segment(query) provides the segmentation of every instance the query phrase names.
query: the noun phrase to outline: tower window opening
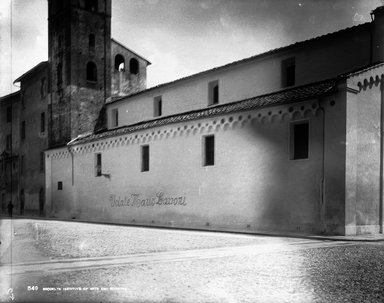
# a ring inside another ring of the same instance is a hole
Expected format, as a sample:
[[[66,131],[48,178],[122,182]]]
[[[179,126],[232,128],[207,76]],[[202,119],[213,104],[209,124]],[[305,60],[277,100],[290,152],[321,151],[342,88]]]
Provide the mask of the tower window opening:
[[[133,58],[132,58],[129,63],[130,63],[130,73],[132,74],[136,74],[134,75],[138,74],[139,70],[139,63],[137,59]]]
[[[119,54],[118,53],[115,57],[115,70],[121,72],[125,70],[125,61],[123,56]]]
[[[86,80],[92,82],[96,82],[97,80],[97,68],[95,63],[93,62],[88,62],[87,64],[86,71],[87,69]]]
[[[90,34],[89,37],[89,47],[91,48],[95,47],[95,36],[94,34]]]

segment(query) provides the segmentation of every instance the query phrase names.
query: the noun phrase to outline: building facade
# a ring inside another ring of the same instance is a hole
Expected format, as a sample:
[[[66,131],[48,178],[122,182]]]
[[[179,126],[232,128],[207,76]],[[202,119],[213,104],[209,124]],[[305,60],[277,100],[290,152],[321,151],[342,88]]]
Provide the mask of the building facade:
[[[7,189],[15,192],[18,210],[36,209],[50,217],[154,226],[249,232],[290,232],[345,235],[383,232],[383,201],[384,143],[382,133],[384,122],[384,6],[372,11],[373,21],[271,51],[151,88],[146,90],[146,68],[149,62],[110,37],[111,2],[107,1],[61,1],[49,1],[49,59],[15,80],[21,83],[20,93],[1,98],[1,109],[5,118],[11,103],[17,112],[5,129],[19,129],[20,138],[12,144],[12,154],[5,153],[3,158],[16,159],[15,173],[5,173],[17,188],[3,181],[4,202],[8,200]],[[4,134],[1,139],[4,144],[13,139]]]
[[[13,81],[21,86],[18,93],[2,97],[0,110],[1,120],[0,136],[1,172],[0,193],[3,213],[10,200],[14,206],[14,213],[21,215],[46,215],[45,186],[45,164],[44,153],[48,148],[64,146],[80,134],[105,128],[105,102],[146,88],[146,68],[150,62],[111,38],[111,1],[97,0],[65,0],[63,1],[48,1],[48,17],[49,55],[48,60],[40,63]],[[13,162],[12,179],[10,169],[11,157]],[[128,68],[124,67],[127,61]]]
[[[380,233],[383,229],[383,141],[382,136],[383,114],[383,50],[384,8],[380,7],[373,11],[373,18],[371,22],[301,42],[110,101],[106,105],[107,129],[82,136],[70,142],[66,147],[48,150],[46,154],[46,179],[47,205],[52,216],[132,224],[249,232],[292,232],[340,234]]]

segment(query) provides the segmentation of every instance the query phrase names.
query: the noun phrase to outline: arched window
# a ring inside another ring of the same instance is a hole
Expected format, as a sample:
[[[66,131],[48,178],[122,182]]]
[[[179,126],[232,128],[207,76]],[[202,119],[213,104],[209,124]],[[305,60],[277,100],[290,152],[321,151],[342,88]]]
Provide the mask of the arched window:
[[[86,79],[87,81],[96,82],[97,80],[97,68],[95,63],[90,61],[90,62],[87,63],[86,71],[87,69]]]
[[[98,0],[86,0],[85,3],[85,9],[91,11],[97,12],[97,4]]]
[[[89,47],[93,47],[91,48],[95,47],[95,36],[94,34],[90,34],[89,37]]]
[[[138,74],[139,70],[139,63],[137,59],[133,58],[130,61],[130,73],[133,74]]]
[[[123,56],[119,54],[118,53],[115,57],[115,61],[114,66],[116,71],[124,71],[125,69],[125,61]]]

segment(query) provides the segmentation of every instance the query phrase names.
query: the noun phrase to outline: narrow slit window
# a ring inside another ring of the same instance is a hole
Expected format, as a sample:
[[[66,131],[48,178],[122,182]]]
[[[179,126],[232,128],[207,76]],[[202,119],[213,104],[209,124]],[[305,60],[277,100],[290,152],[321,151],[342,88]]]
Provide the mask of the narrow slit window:
[[[88,62],[86,68],[86,80],[90,82],[96,82],[97,80],[97,68],[95,63],[93,62]]]
[[[158,96],[154,98],[154,117],[157,117],[162,116],[162,97],[160,96]]]
[[[203,141],[204,147],[204,154],[203,165],[206,166],[213,166],[215,162],[215,139],[213,135],[209,135],[211,136],[205,136]]]
[[[112,117],[112,127],[118,127],[119,123],[119,119],[118,110],[117,108],[115,109],[113,109],[111,113]]]
[[[291,132],[290,130],[291,136],[291,149],[290,147],[291,153],[291,159],[293,160],[308,159],[309,157],[309,122],[303,122],[299,123],[295,123],[291,124]]]
[[[22,121],[21,128],[21,139],[24,140],[26,136],[26,130],[25,121]]]
[[[12,121],[12,107],[10,106],[8,107],[7,108],[6,115],[6,119],[7,123],[13,122]]]
[[[149,146],[147,145],[141,147],[141,154],[142,158],[141,165],[141,171],[144,172],[149,171]]]
[[[7,150],[11,150],[12,146],[12,137],[11,135],[7,135],[6,138],[6,148]]]
[[[43,133],[45,132],[45,112],[42,112],[40,116],[40,132]]]
[[[219,84],[217,80],[215,81],[209,82],[208,89],[208,105],[214,105],[219,104]]]
[[[90,34],[89,37],[89,46],[90,48],[94,48],[95,46],[95,36],[94,34]]]
[[[57,186],[58,184],[58,190],[63,190],[63,182],[62,181],[58,181]]]
[[[97,177],[102,176],[102,154],[100,153],[96,153],[95,156],[95,176]]]
[[[46,79],[45,77],[41,79],[40,90],[40,94],[42,99],[45,98],[46,94]]]
[[[25,156],[23,155],[21,155],[20,162],[20,174],[23,175],[25,170]]]

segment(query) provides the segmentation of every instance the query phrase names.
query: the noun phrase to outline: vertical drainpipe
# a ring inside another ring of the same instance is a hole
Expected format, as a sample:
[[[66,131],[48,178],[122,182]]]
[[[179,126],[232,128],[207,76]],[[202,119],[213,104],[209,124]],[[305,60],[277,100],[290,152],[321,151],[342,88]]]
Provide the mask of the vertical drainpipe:
[[[383,177],[384,165],[383,161],[384,153],[383,149],[384,147],[383,131],[384,123],[384,78],[382,77],[381,76],[380,86],[381,102],[380,106],[381,110],[380,115],[380,183],[379,204],[379,232],[383,234],[383,196],[384,184]]]
[[[321,104],[321,99],[318,100],[318,105],[320,109],[322,112],[322,167],[321,178],[320,187],[321,191],[320,208],[320,217],[321,233],[325,233],[326,229],[325,220],[325,110],[323,106]]]

